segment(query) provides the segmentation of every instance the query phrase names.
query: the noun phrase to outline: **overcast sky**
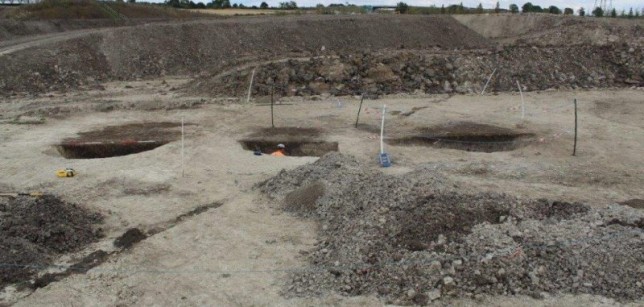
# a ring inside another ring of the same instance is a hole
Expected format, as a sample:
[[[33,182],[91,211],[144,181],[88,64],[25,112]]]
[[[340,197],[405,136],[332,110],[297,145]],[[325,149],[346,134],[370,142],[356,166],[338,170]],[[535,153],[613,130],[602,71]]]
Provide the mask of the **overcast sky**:
[[[576,10],[583,6],[587,12],[591,10],[595,3],[595,0],[555,0],[543,1],[538,0],[529,2],[543,7],[547,7],[551,5],[555,5],[562,9],[566,7],[570,7]],[[434,5],[439,7],[443,5],[447,6],[460,3],[460,0],[449,1],[425,0],[402,0],[404,2],[413,6],[429,6]],[[613,6],[619,11],[632,7],[635,9],[641,9],[644,5],[644,0],[613,0]],[[401,0],[353,0],[348,3],[359,5],[394,5]],[[279,3],[288,0],[231,0],[231,3],[241,3],[248,6],[259,5],[262,1],[266,1],[270,6],[275,6]],[[497,1],[495,0],[462,0],[463,4],[468,7],[475,7],[481,2],[484,8],[493,8]],[[340,0],[333,1],[331,0],[295,0],[299,6],[314,6],[319,3],[326,5],[333,3],[347,3]],[[510,4],[515,3],[520,7],[530,0],[512,1],[508,1],[504,0],[499,2],[501,7],[507,9]],[[205,3],[210,2],[210,0],[201,0]]]

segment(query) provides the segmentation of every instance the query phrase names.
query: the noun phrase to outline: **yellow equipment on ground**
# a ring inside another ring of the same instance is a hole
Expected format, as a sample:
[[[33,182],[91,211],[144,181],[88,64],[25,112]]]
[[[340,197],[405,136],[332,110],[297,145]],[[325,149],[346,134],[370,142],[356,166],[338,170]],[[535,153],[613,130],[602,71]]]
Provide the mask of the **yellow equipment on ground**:
[[[71,168],[67,168],[65,169],[61,169],[56,171],[56,175],[59,177],[63,178],[70,177],[74,177],[76,174],[75,170]]]

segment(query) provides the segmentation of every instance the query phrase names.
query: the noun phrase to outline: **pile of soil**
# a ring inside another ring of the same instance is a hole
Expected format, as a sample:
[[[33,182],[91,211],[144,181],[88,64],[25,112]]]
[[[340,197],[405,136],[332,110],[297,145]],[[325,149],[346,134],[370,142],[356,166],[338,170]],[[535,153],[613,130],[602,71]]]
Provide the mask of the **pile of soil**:
[[[485,37],[503,44],[527,44],[543,46],[554,45],[607,45],[638,41],[641,45],[644,41],[644,24],[641,20],[609,18],[587,18],[576,16],[565,16],[539,13],[531,14],[475,14],[453,15],[453,17],[474,31]]]
[[[623,45],[596,46],[537,47],[512,46],[489,51],[457,51],[441,52],[431,51],[417,52],[407,51],[385,52],[379,54],[367,53],[349,54],[334,58],[323,57],[273,62],[257,67],[197,79],[188,85],[187,91],[211,95],[240,96],[245,95],[250,79],[251,71],[255,69],[253,94],[261,96],[270,95],[272,90],[279,96],[319,95],[324,94],[343,95],[412,93],[418,91],[426,93],[480,93],[492,71],[496,71],[487,88],[487,92],[504,91],[518,91],[517,80],[521,83],[524,91],[555,89],[644,86],[644,66],[640,65],[644,59],[643,49],[625,44]]]
[[[478,297],[485,294],[500,295],[524,294],[542,298],[543,293],[585,293],[601,295],[623,301],[642,299],[642,265],[644,261],[643,230],[644,212],[616,204],[599,210],[582,204],[536,200],[523,200],[508,195],[489,193],[465,194],[439,174],[422,169],[400,176],[389,176],[361,164],[349,157],[334,153],[325,156],[316,162],[291,171],[285,171],[260,185],[262,191],[279,200],[285,199],[285,209],[305,217],[314,218],[321,224],[318,244],[308,256],[313,269],[293,273],[285,294],[297,296],[317,295],[333,291],[348,295],[379,295],[389,304],[423,304],[452,297]],[[302,197],[303,191],[316,191],[315,197]]]
[[[78,205],[65,202],[54,196],[48,195],[40,197],[30,197],[22,196],[14,198],[0,198],[0,288],[12,283],[27,281],[31,277],[39,270],[50,264],[55,257],[65,253],[76,251],[90,243],[97,241],[102,235],[102,230],[97,226],[103,222],[103,216],[97,213],[92,212]]]
[[[246,63],[269,59],[278,59],[288,57],[305,57],[402,48],[425,49],[437,47],[451,49],[468,49],[493,47],[488,40],[448,16],[317,16],[305,16],[263,17],[215,20],[203,23],[197,22],[181,24],[148,25],[144,27],[123,28],[113,32],[108,31],[12,53],[10,61],[0,61],[0,93],[7,94],[21,92],[34,93],[90,87],[95,87],[96,83],[112,80],[130,80],[171,75],[190,75],[200,73],[213,73]]]

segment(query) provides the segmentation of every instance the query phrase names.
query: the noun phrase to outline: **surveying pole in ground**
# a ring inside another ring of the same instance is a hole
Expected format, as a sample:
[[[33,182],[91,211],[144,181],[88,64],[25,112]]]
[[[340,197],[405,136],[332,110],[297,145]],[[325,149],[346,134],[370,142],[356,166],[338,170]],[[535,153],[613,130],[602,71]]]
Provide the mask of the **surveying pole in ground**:
[[[384,136],[384,124],[386,109],[386,105],[383,105],[381,122],[380,141],[380,152],[381,154],[384,153],[384,140],[383,142]]]
[[[572,156],[574,156],[576,155],[577,137],[578,116],[577,115],[577,102],[575,98],[574,101],[574,116],[575,120],[574,133],[574,144]]]
[[[274,123],[274,113],[273,109],[274,105],[274,86],[272,83],[271,88],[271,124],[272,128],[275,128]]]
[[[249,103],[250,101],[251,94],[253,81],[255,73],[255,69],[253,69],[250,81],[249,86],[247,97],[247,101],[245,102]]]
[[[359,121],[359,117],[360,113],[364,98],[364,93],[361,97],[359,108],[357,115],[355,126],[356,129],[358,126]]]
[[[496,67],[488,78],[481,93],[481,95],[484,94],[485,91],[488,85],[488,84],[490,81],[496,70]]]
[[[184,167],[184,117],[182,117],[181,120],[181,162],[182,172],[182,176],[183,178],[185,174]]]
[[[521,100],[521,104],[522,114],[521,118],[524,119],[525,115],[525,111],[524,100],[521,87],[519,82],[517,79],[517,85],[520,92]]]
[[[383,104],[382,115],[381,125],[380,140],[380,149],[379,160],[382,167],[387,167],[391,166],[391,162],[390,158],[387,153],[384,152],[384,123],[386,111],[386,105]]]

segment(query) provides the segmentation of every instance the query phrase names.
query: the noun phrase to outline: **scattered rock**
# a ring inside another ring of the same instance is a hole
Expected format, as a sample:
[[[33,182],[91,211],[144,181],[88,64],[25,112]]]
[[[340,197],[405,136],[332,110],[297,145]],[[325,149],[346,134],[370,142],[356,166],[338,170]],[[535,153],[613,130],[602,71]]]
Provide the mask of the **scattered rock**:
[[[447,297],[476,297],[480,295],[540,295],[544,293],[586,293],[628,301],[642,299],[640,266],[644,261],[643,231],[639,224],[643,220],[644,212],[618,204],[595,210],[583,204],[541,200],[524,200],[505,195],[490,193],[465,194],[439,173],[421,168],[401,176],[386,175],[339,153],[330,153],[311,164],[283,172],[258,186],[263,192],[278,200],[295,191],[319,181],[327,188],[317,200],[314,210],[298,211],[299,215],[315,219],[327,227],[320,227],[320,242],[309,256],[312,266],[337,267],[335,274],[328,269],[292,273],[291,282],[302,287],[302,292],[287,291],[290,295],[304,296],[329,291],[337,291],[353,295],[375,293],[396,304],[422,304]]]

